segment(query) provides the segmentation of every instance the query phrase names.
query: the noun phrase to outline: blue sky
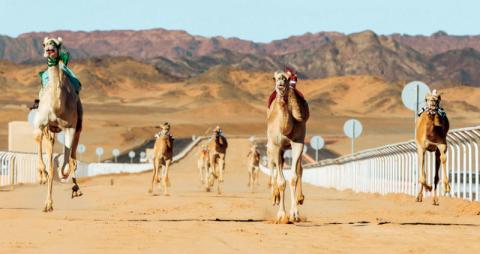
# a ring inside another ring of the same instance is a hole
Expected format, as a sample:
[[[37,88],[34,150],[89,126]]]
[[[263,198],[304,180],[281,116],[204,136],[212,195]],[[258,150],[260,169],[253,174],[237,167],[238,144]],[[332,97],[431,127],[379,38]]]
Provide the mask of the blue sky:
[[[480,1],[468,0],[461,1],[447,0],[399,0],[395,1],[383,0],[316,0],[236,0],[173,0],[168,1],[160,0],[82,0],[72,1],[0,0],[0,34],[12,36],[31,31],[50,31],[62,29],[90,31],[95,30],[164,28],[185,30],[191,34],[209,36],[221,35],[227,37],[237,37],[262,42],[266,42],[308,32],[333,31],[348,33],[370,29],[381,34],[402,33],[427,35],[440,30],[459,35],[470,34],[480,34],[480,16],[477,12],[480,8]]]

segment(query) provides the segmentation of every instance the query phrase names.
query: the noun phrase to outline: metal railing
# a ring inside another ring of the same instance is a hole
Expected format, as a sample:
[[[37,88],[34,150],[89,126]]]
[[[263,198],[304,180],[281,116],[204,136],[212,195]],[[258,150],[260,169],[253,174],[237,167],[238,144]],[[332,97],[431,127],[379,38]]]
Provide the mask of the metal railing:
[[[403,193],[416,196],[418,188],[418,158],[414,141],[404,142],[361,151],[354,154],[321,161],[305,168],[303,175],[303,181],[317,186],[333,188],[341,190],[348,189],[358,192],[379,193],[383,194],[392,193]],[[448,134],[447,165],[446,169],[451,189],[450,196],[459,198],[480,201],[480,167],[479,162],[480,126],[465,128],[451,130]],[[432,185],[435,173],[435,153],[426,152],[425,163],[427,182]],[[440,167],[439,172],[440,181],[439,185],[440,193],[443,193],[442,172]],[[270,169],[262,167],[263,173],[270,174]]]
[[[34,183],[38,182],[37,159],[37,154],[27,153],[5,152],[0,152],[0,187],[5,186],[9,186],[22,183]],[[80,178],[81,177],[92,176],[104,174],[127,173],[134,173],[146,171],[152,169],[152,163],[137,163],[133,164],[123,163],[86,163],[78,162],[77,167],[76,177]],[[208,137],[198,137],[194,140],[178,154],[174,156],[173,161],[176,162],[182,159],[199,143]],[[63,154],[54,154],[54,168],[57,169],[58,165],[63,162]],[[44,155],[44,162],[48,164],[46,155]],[[57,174],[61,173],[56,170]]]
[[[0,186],[6,186],[18,184],[23,183],[34,183],[38,181],[37,158],[37,154],[29,153],[3,152],[0,152]],[[63,155],[59,154],[54,154],[54,168],[57,168],[63,161]],[[47,157],[45,153],[43,158],[48,168],[48,162]]]

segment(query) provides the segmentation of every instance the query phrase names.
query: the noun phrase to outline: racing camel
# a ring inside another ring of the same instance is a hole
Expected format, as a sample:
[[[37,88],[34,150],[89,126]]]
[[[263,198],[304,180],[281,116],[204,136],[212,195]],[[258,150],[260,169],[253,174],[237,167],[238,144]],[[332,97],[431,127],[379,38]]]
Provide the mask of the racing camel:
[[[166,122],[161,126],[162,130],[156,135],[156,139],[154,147],[153,173],[152,177],[151,186],[148,191],[149,193],[153,193],[153,189],[156,182],[162,182],[163,189],[164,195],[169,196],[168,187],[170,186],[169,175],[169,168],[172,162],[173,156],[173,152],[174,138],[170,134],[170,124]],[[160,173],[160,169],[162,169]]]
[[[77,168],[76,151],[82,129],[83,110],[80,98],[72,82],[73,80],[66,71],[66,65],[68,61],[68,54],[61,52],[62,42],[61,38],[55,39],[46,37],[43,42],[44,51],[44,55],[47,59],[48,68],[44,73],[47,77],[45,83],[40,92],[40,101],[38,105],[38,111],[35,116],[33,124],[34,128],[33,134],[38,147],[38,156],[37,165],[39,176],[39,180],[41,184],[47,183],[47,195],[43,211],[48,212],[53,211],[53,200],[52,200],[54,167],[53,158],[53,150],[55,139],[55,134],[63,131],[65,135],[64,146],[64,156],[63,163],[59,169],[64,179],[67,179],[72,171],[75,172]],[[46,150],[49,166],[48,173],[42,155],[42,141],[44,137],[47,139]],[[72,197],[83,195],[80,191],[75,177],[73,177]],[[68,165],[68,170],[66,173],[64,168]]]
[[[247,155],[248,160],[247,165],[247,170],[249,175],[248,184],[249,187],[251,192],[254,192],[254,186],[258,184],[259,172],[260,153],[258,151],[256,144],[253,144],[250,149],[249,153]]]
[[[227,139],[222,135],[222,131],[218,125],[214,130],[213,137],[208,141],[209,164],[208,182],[205,190],[210,191],[216,180],[217,182],[217,193],[221,195],[221,184],[224,182],[223,175],[225,167],[225,158],[228,145]]]
[[[443,184],[445,193],[450,193],[450,188],[448,176],[446,171],[447,134],[449,130],[449,121],[444,111],[440,106],[441,98],[440,94],[435,90],[426,96],[426,106],[419,116],[416,123],[416,134],[415,139],[418,157],[418,169],[420,170],[419,179],[420,188],[416,200],[418,202],[423,202],[423,190],[425,187],[426,191],[432,191],[432,186],[427,184],[424,164],[426,151],[435,152],[435,166],[434,189],[433,205],[439,205],[437,189],[439,181],[439,172],[440,164],[441,162],[442,170]]]
[[[283,172],[285,150],[292,148],[292,162],[291,167],[292,177],[290,181],[291,197],[291,202],[290,219],[294,222],[300,221],[298,206],[303,204],[304,198],[301,181],[303,169],[301,163],[301,157],[304,146],[304,141],[306,133],[306,123],[309,117],[309,109],[308,104],[298,91],[290,83],[292,74],[281,71],[274,73],[275,91],[270,98],[267,114],[267,135],[268,141],[267,146],[268,164],[274,168],[272,175],[272,189],[273,203],[279,206],[276,223],[288,223],[289,219],[285,211],[285,197],[286,181]]]

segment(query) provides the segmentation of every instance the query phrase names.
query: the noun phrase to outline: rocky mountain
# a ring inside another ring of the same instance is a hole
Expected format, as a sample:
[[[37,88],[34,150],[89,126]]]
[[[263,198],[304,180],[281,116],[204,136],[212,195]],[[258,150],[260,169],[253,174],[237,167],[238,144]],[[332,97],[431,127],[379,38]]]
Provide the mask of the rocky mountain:
[[[402,44],[410,47],[424,54],[429,55],[434,55],[446,52],[452,50],[458,50],[468,48],[473,48],[480,52],[480,35],[466,35],[462,36],[454,35],[448,35],[446,32],[440,31],[429,36],[419,35],[393,34],[390,37]]]
[[[445,84],[459,84],[480,86],[480,68],[479,53],[476,48],[480,48],[480,36],[451,36],[441,31],[430,36],[413,36],[396,34],[390,35],[378,35],[371,31],[365,31],[347,35],[333,32],[309,33],[267,43],[260,43],[234,38],[193,36],[184,31],[157,29],[137,31],[125,30],[84,32],[58,31],[47,33],[41,32],[23,34],[15,38],[0,35],[0,58],[17,63],[39,63],[43,61],[41,55],[41,41],[44,36],[62,36],[74,59],[121,57],[126,56],[154,66],[163,75],[176,80],[184,80],[198,75],[216,66],[227,66],[249,71],[271,71],[282,69],[285,65],[297,69],[301,78],[312,79],[336,76],[357,75],[374,75],[390,81],[407,81],[419,79],[424,81]]]

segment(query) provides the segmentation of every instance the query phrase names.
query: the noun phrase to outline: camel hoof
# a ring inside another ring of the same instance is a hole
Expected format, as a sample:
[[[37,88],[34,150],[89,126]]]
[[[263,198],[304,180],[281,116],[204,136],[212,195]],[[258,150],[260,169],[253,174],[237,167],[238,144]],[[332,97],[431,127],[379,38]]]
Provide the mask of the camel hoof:
[[[286,211],[278,211],[277,216],[277,218],[275,222],[277,224],[287,224],[289,223],[289,219],[285,212]]]
[[[292,209],[290,213],[290,221],[294,223],[296,222],[300,222],[300,218],[298,210],[294,209]]]
[[[206,192],[210,192],[210,188],[208,187],[205,188]]]
[[[433,200],[433,204],[431,205],[438,206],[439,204],[439,202],[438,197],[434,197]]]
[[[423,200],[423,194],[422,196],[421,194],[416,197],[416,202],[422,202]]]
[[[170,196],[170,193],[166,192],[165,191],[164,196]]]
[[[52,202],[47,202],[44,207],[43,210],[43,212],[51,212],[53,211],[53,207]]]
[[[148,189],[148,193],[151,194],[153,193],[153,191],[150,187],[150,189]]]

